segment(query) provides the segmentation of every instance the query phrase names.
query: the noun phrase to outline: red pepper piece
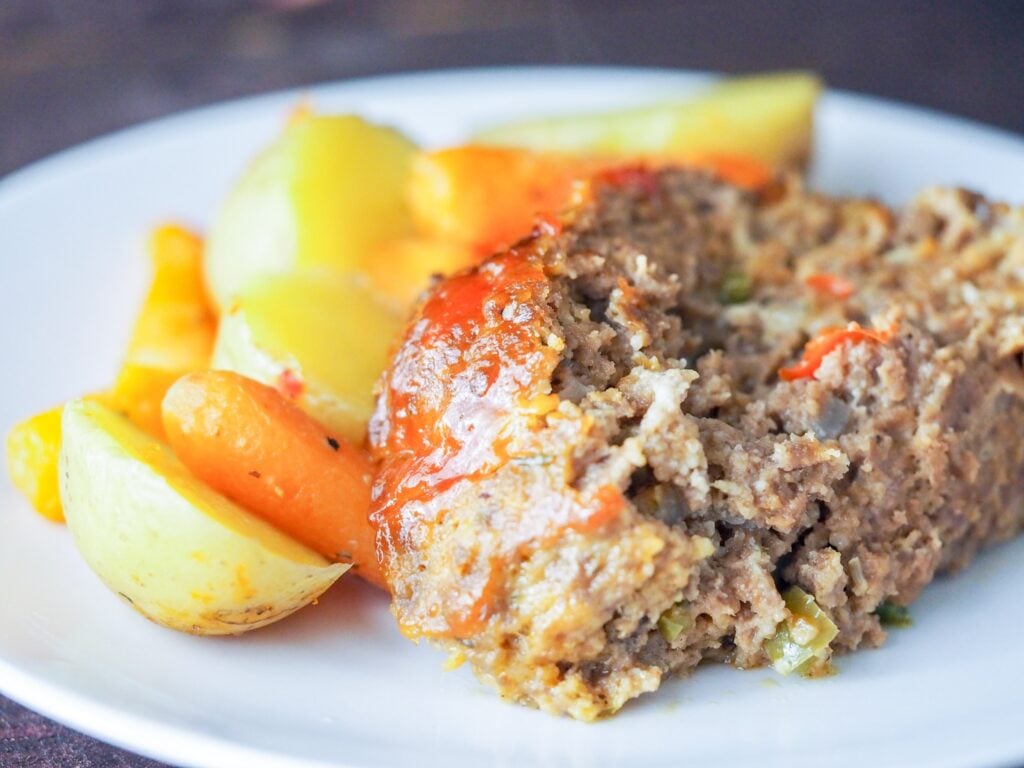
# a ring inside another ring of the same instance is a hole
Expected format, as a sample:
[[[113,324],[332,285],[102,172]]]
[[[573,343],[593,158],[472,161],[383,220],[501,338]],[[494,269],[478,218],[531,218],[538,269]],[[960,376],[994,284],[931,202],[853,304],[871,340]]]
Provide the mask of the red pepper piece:
[[[818,273],[808,276],[805,280],[806,285],[821,294],[843,300],[850,297],[855,291],[855,285],[849,280],[841,276],[827,273]]]
[[[845,328],[832,327],[823,329],[818,336],[806,343],[800,360],[795,366],[779,369],[779,377],[784,381],[791,381],[802,378],[811,378],[821,364],[825,356],[846,342],[853,344],[870,341],[885,344],[893,338],[895,332],[891,329],[874,331],[862,328],[858,323],[852,322]]]

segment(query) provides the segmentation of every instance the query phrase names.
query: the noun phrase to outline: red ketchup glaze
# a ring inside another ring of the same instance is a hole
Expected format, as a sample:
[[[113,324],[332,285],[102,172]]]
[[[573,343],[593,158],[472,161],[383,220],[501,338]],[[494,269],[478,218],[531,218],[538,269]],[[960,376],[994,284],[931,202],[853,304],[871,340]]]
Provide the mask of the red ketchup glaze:
[[[829,327],[821,330],[817,336],[806,343],[800,360],[795,365],[780,369],[778,373],[780,379],[787,382],[805,378],[812,378],[828,354],[845,343],[855,344],[870,342],[886,344],[893,339],[896,333],[896,327],[876,331],[862,328],[857,322],[850,322],[846,328]]]
[[[419,309],[393,359],[370,428],[370,446],[380,463],[371,501],[371,520],[377,529],[378,554],[386,568],[393,556],[416,548],[446,513],[437,497],[461,481],[485,478],[521,456],[520,451],[538,450],[529,433],[535,423],[526,404],[550,397],[550,381],[560,353],[546,345],[547,323],[544,305],[550,286],[533,241],[492,258],[474,270],[444,281]],[[414,633],[465,638],[481,630],[502,600],[508,564],[532,546],[542,546],[563,531],[592,529],[615,519],[626,504],[617,488],[601,488],[585,499],[568,486],[523,509],[503,509],[492,524],[500,535],[498,550],[479,554],[488,562],[483,575],[444,596],[436,623],[411,629]]]
[[[550,212],[544,212],[536,215],[533,229],[531,234],[535,237],[539,237],[545,235],[555,236],[561,233],[563,229],[562,221],[556,213]]]
[[[371,425],[371,447],[391,472],[377,483],[386,507],[392,508],[450,487],[453,482],[492,470],[506,461],[499,433],[504,422],[523,399],[539,393],[537,379],[548,379],[556,361],[553,352],[543,345],[541,321],[537,308],[547,291],[548,283],[540,264],[511,252],[487,261],[478,269],[449,279],[426,301],[412,321],[385,380],[385,392]]]

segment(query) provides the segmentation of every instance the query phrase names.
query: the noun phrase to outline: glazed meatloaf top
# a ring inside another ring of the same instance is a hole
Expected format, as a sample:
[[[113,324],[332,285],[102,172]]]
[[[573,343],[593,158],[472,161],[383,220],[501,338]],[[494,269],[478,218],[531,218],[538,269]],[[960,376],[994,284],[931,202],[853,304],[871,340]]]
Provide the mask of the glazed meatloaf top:
[[[418,309],[385,377],[371,428],[371,444],[381,462],[372,515],[399,622],[406,634],[430,638],[472,664],[481,677],[513,700],[586,719],[614,711],[631,697],[657,687],[663,676],[713,658],[749,668],[770,661],[769,644],[793,612],[784,590],[796,584],[839,632],[818,658],[884,639],[875,610],[886,600],[907,604],[938,571],[961,566],[985,542],[1011,535],[1020,527],[1024,461],[1014,425],[1024,392],[1020,350],[1024,349],[1024,215],[959,189],[929,189],[898,215],[870,200],[828,198],[807,192],[795,178],[747,191],[693,170],[622,170],[591,181],[567,213],[539,223],[533,235],[480,267],[437,284]]]

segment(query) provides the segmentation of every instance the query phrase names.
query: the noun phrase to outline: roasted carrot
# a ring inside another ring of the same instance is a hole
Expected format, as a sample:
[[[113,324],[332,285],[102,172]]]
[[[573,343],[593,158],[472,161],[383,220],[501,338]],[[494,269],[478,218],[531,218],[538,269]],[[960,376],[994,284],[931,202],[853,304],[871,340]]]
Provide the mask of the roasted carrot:
[[[162,404],[164,430],[175,453],[193,473],[214,488],[329,559],[354,563],[353,572],[376,584],[385,586],[375,555],[375,535],[367,519],[372,465],[362,451],[326,431],[322,426],[272,388],[230,371],[204,371],[187,374],[171,386]]]
[[[767,186],[772,180],[774,174],[770,167],[763,162],[751,156],[719,153],[707,153],[680,160],[682,165],[688,165],[710,171],[726,182],[751,190],[759,190]]]
[[[613,176],[622,165],[629,172],[639,167],[652,169],[669,165],[682,165],[706,170],[733,184],[752,189],[763,187],[772,179],[772,173],[763,163],[745,156],[709,153],[635,157],[621,156],[584,156],[470,144],[420,153],[413,162],[408,191],[409,200],[418,228],[430,238],[462,244],[482,258],[500,247],[510,245],[530,232],[537,216],[560,210],[569,203],[577,182],[588,179],[595,174]]]
[[[529,233],[536,214],[563,208],[569,199],[574,181],[606,166],[607,162],[552,153],[541,153],[521,149],[466,145],[422,153],[414,160],[408,193],[413,212],[420,229],[430,237],[465,244],[482,257],[503,246],[508,246]]]
[[[61,405],[29,418],[14,426],[7,437],[7,464],[10,477],[15,487],[23,493],[40,515],[54,522],[64,522],[64,517],[59,492],[59,474],[58,463],[61,440]]]
[[[156,228],[151,234],[149,247],[154,274],[147,296],[136,319],[126,356],[127,363],[169,371],[184,372],[208,367],[216,330],[216,318],[206,295],[202,274],[203,240],[197,235],[177,225],[167,224]]]

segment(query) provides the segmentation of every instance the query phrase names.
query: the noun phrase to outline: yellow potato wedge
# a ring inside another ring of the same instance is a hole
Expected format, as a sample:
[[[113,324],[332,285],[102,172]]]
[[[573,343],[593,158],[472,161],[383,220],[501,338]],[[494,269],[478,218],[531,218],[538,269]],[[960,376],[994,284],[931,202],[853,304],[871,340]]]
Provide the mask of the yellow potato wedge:
[[[493,127],[477,134],[474,140],[486,144],[522,147],[538,150],[585,154],[698,158],[707,155],[749,156],[773,167],[805,164],[810,156],[814,107],[822,87],[820,80],[810,73],[793,72],[750,76],[725,80],[688,102],[663,104],[600,114],[560,116],[522,121]]]
[[[231,309],[222,317],[211,367],[234,371],[278,389],[330,430],[352,442],[361,445],[374,403],[372,388],[386,364],[389,349],[404,317],[368,287],[366,279],[325,270],[309,270],[255,279],[233,302]]]
[[[415,146],[393,129],[371,124],[355,116],[298,116],[289,123],[278,140],[255,160],[227,198],[212,226],[205,269],[206,281],[215,303],[223,312],[254,276],[327,266],[346,271],[362,271],[369,255],[383,242],[411,233],[412,223],[405,196],[406,181]]]
[[[194,478],[170,449],[103,404],[79,399],[64,406],[62,421],[63,437],[60,458],[61,496],[69,528],[85,561],[111,590],[147,618],[173,629],[196,634],[237,634],[277,621],[318,598],[349,566],[330,562]]]

